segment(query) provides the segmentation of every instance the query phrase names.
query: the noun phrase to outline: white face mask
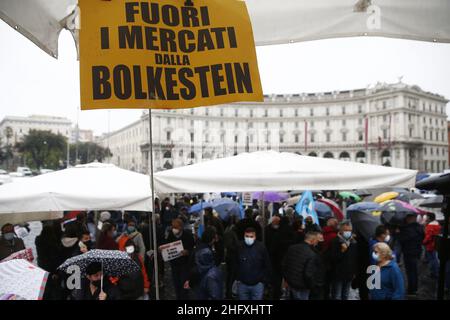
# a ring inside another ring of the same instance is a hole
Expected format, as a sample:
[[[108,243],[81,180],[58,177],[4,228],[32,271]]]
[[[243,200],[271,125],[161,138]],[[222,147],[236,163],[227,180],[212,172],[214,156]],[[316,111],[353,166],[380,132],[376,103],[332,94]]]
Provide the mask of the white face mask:
[[[246,245],[250,246],[253,245],[253,244],[255,240],[255,238],[247,237],[245,237],[245,241]]]
[[[129,246],[125,248],[127,253],[130,254],[134,253],[135,249],[134,246]]]
[[[388,243],[391,239],[390,235],[387,235],[384,240],[385,243]]]

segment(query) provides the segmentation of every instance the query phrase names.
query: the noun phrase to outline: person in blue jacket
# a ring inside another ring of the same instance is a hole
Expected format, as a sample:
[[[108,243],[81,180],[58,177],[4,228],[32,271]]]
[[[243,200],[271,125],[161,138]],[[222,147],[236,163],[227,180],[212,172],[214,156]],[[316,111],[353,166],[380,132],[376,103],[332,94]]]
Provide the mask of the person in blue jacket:
[[[369,242],[369,253],[370,265],[376,265],[377,263],[373,257],[374,247],[375,244],[382,242],[388,244],[391,248],[391,243],[392,243],[389,229],[386,226],[382,225],[378,225],[375,231],[375,237],[370,239]],[[394,249],[393,251],[393,256],[395,260],[396,258],[396,254]]]
[[[403,275],[394,258],[390,247],[385,242],[380,242],[376,244],[375,243],[373,257],[377,262],[377,267],[379,268],[374,275],[370,276],[375,279],[372,281],[368,280],[371,300],[403,300],[405,296],[404,280]]]

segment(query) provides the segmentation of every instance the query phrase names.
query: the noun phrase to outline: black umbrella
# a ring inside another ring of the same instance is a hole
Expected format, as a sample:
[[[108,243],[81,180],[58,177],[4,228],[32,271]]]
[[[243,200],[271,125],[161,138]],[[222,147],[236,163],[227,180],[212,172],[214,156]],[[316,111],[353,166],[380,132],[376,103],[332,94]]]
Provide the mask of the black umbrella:
[[[421,202],[419,206],[421,207],[430,208],[438,208],[436,209],[442,208],[444,199],[442,195],[438,195],[438,196],[427,198],[422,202]]]
[[[103,273],[107,275],[116,277],[135,272],[140,271],[140,269],[136,262],[132,260],[126,252],[115,250],[104,250],[94,249],[80,255],[67,259],[63,264],[58,267],[58,269],[66,272],[69,266],[76,265],[80,268],[80,273],[85,274],[87,266],[94,262],[102,263]]]
[[[381,217],[374,212],[368,211],[348,211],[347,214],[349,216],[355,232],[357,232],[363,236],[368,242],[373,236],[374,238],[376,228],[381,224],[380,218]]]
[[[369,190],[365,189],[360,189],[362,190],[356,190],[354,193],[359,196],[363,198],[366,197],[371,196],[372,194]]]
[[[400,226],[405,224],[405,217],[412,215],[418,215],[418,210],[409,204],[398,200],[394,200],[392,201],[388,201],[381,206],[380,211],[382,212],[381,217],[381,221],[385,224],[395,225]]]

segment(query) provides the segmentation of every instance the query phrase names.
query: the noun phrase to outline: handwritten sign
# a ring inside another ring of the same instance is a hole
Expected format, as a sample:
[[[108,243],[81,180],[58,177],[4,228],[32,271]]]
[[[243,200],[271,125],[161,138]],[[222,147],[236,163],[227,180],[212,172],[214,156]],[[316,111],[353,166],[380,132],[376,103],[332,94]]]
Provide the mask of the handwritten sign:
[[[160,246],[161,253],[164,261],[170,261],[175,259],[181,256],[181,252],[184,250],[183,245],[181,240],[180,240]]]

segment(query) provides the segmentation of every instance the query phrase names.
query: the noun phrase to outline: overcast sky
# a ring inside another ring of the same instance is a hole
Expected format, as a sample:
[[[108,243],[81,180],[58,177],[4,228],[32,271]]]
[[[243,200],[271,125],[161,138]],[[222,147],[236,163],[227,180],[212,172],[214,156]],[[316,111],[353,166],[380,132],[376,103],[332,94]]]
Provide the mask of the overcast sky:
[[[399,76],[403,76],[403,82],[410,84],[417,84],[425,90],[441,94],[450,99],[450,44],[439,44],[406,40],[373,38],[350,38],[325,40],[274,46],[257,47],[259,67],[264,93],[295,93],[340,90],[363,88],[378,81],[383,82],[397,82]],[[81,129],[94,129],[95,135],[108,131],[108,113],[110,113],[110,130],[116,130],[136,120],[143,111],[137,110],[105,110],[79,111],[79,65],[76,59],[76,49],[70,33],[66,31],[61,32],[59,43],[59,60],[54,59],[41,50],[31,42],[0,20],[0,120],[7,115],[24,115],[39,114],[64,116],[76,122],[78,116]]]

